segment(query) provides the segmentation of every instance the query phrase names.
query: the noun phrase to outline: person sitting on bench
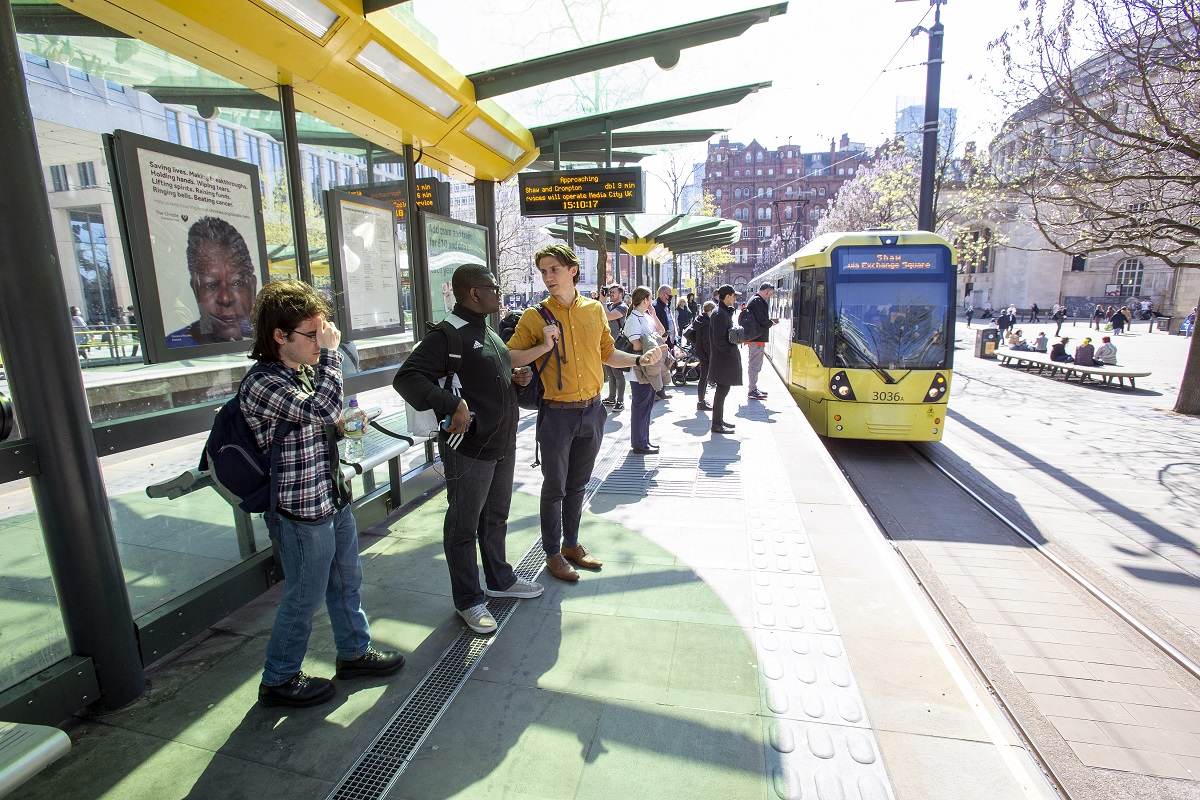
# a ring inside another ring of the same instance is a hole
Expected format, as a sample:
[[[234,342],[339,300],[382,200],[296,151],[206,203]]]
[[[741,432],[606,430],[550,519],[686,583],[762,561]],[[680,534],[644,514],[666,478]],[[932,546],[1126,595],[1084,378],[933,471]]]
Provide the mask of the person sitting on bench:
[[[1070,363],[1073,361],[1073,357],[1066,353],[1066,346],[1069,341],[1069,337],[1063,337],[1060,341],[1051,347],[1050,352],[1050,359],[1055,362]]]
[[[1104,336],[1100,347],[1096,349],[1094,356],[1094,363],[1098,366],[1111,366],[1116,365],[1117,359],[1117,349],[1111,342],[1111,337]]]

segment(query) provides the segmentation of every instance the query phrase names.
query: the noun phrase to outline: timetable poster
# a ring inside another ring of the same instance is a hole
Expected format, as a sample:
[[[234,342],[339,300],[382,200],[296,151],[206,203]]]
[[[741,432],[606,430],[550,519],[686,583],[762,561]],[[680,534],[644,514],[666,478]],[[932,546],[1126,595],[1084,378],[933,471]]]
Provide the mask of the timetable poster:
[[[342,237],[339,243],[344,281],[343,290],[350,330],[364,332],[402,325],[394,210],[380,205],[369,205],[356,198],[352,200],[340,198],[337,206]]]
[[[449,315],[455,303],[451,283],[453,274],[457,267],[469,263],[489,266],[487,228],[446,217],[430,214],[423,214],[426,251],[428,258],[428,274],[430,297],[431,323],[437,323]]]

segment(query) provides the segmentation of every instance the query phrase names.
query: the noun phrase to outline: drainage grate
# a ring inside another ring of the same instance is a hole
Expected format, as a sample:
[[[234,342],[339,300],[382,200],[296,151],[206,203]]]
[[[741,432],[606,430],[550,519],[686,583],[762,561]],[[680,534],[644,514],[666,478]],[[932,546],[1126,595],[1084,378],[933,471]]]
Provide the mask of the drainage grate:
[[[494,598],[487,601],[488,608],[497,621],[497,632],[484,637],[466,629],[455,639],[330,794],[327,800],[381,800],[399,778],[431,731],[462,687],[485,652],[500,635],[505,624],[517,606],[517,599]],[[544,567],[544,554],[539,537],[532,543],[513,570],[518,577],[534,580]],[[595,471],[602,475],[614,465],[619,448],[615,443],[598,463]],[[585,500],[590,499],[604,482],[594,476],[587,486]]]

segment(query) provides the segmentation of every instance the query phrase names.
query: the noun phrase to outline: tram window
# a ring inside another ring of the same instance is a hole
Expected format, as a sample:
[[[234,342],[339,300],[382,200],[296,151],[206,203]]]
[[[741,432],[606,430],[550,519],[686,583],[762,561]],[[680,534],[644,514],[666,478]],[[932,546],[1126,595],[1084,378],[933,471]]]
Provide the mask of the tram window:
[[[826,285],[824,281],[818,281],[815,286],[813,308],[814,331],[813,336],[813,347],[818,360],[824,364],[825,358],[826,306]]]
[[[802,284],[795,302],[795,340],[800,343],[811,345],[812,341],[812,287],[810,282]]]

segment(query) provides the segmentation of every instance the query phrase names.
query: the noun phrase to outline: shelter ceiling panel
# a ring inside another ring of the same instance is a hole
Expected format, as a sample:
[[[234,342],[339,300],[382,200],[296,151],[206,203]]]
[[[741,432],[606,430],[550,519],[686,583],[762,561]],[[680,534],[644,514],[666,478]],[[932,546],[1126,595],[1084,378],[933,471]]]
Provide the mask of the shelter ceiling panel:
[[[308,32],[258,0],[72,0],[71,6],[87,16],[263,94],[277,97],[277,83],[293,86],[297,108],[392,151],[410,143],[427,157],[427,164],[460,178],[506,179],[538,155],[530,133],[497,105],[477,106],[471,81],[390,14],[363,15],[361,1],[321,0],[338,18],[323,36]],[[397,68],[400,78],[387,78],[366,66],[366,50]],[[425,94],[404,87],[404,77],[424,87]],[[481,127],[481,118],[497,135]]]

